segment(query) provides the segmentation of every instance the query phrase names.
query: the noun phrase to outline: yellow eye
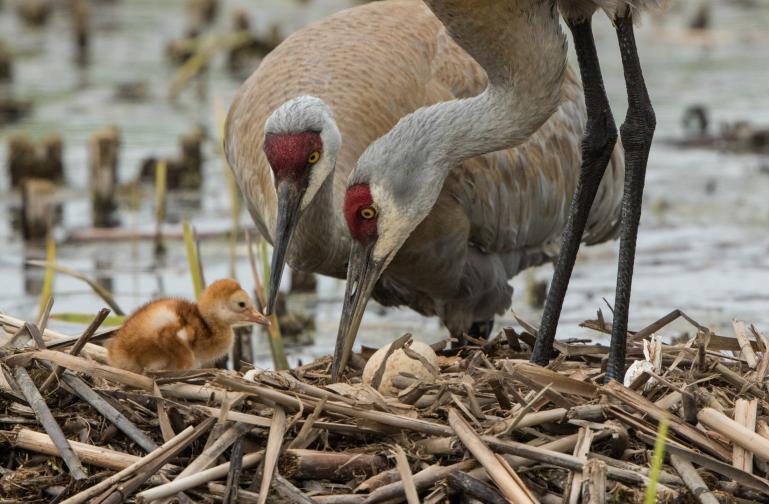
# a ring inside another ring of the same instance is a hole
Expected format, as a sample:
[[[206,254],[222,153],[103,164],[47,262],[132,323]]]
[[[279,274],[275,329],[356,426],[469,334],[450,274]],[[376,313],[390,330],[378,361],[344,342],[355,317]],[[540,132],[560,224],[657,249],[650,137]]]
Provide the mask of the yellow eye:
[[[308,163],[313,164],[317,163],[318,162],[320,158],[320,153],[317,151],[315,151],[310,154],[308,159]]]
[[[376,217],[377,213],[375,209],[372,207],[365,207],[361,209],[360,208],[359,214],[361,218],[366,220],[370,220]]]

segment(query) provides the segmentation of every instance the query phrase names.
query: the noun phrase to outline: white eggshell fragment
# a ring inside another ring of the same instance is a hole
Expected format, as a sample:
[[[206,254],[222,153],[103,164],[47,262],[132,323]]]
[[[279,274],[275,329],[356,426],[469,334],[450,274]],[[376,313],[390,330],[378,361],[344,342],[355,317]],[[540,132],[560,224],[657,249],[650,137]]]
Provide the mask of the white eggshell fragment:
[[[401,373],[405,373],[415,376],[418,380],[430,383],[434,381],[434,377],[431,371],[420,360],[409,357],[402,349],[397,349],[387,360],[384,373],[378,391],[384,395],[397,396],[399,390],[393,386],[392,380]],[[368,361],[363,371],[362,379],[363,383],[371,384],[391,345],[387,345],[374,353]],[[436,354],[430,346],[422,342],[412,341],[410,349],[421,356],[437,370],[438,366],[438,359]]]

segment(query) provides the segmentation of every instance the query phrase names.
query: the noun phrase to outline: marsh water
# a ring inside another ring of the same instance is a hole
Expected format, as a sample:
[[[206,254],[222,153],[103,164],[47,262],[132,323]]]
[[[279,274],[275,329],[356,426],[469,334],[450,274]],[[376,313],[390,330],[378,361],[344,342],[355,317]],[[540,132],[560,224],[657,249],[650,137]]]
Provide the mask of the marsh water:
[[[119,178],[125,184],[137,178],[143,158],[176,154],[179,136],[198,124],[206,129],[204,181],[201,193],[171,196],[165,231],[176,234],[181,219],[190,219],[201,235],[231,229],[230,207],[223,162],[217,151],[218,111],[226,110],[243,77],[229,74],[220,55],[198,82],[184,90],[176,100],[168,100],[168,87],[177,68],[166,60],[165,44],[185,32],[184,3],[180,0],[92,1],[92,38],[88,65],[76,65],[69,16],[57,9],[45,29],[23,27],[8,0],[0,7],[0,37],[16,54],[13,94],[34,101],[33,113],[17,123],[0,125],[0,311],[19,317],[34,317],[38,309],[42,270],[24,267],[25,257],[40,257],[40,250],[24,244],[11,219],[20,199],[10,188],[6,164],[7,137],[16,132],[39,138],[56,132],[64,136],[66,184],[57,194],[64,211],[56,231],[58,263],[107,282],[120,305],[128,311],[156,296],[191,296],[192,288],[182,241],[168,240],[166,257],[156,260],[152,239],[85,242],[70,239],[75,231],[91,226],[88,190],[88,141],[92,131],[114,123],[121,131]],[[682,149],[664,141],[686,136],[680,121],[686,107],[699,103],[708,109],[713,131],[722,123],[743,120],[759,126],[769,126],[769,66],[767,62],[769,2],[711,2],[711,27],[706,31],[691,31],[686,26],[701,2],[677,2],[665,16],[646,18],[637,31],[638,45],[657,116],[656,140],[650,156],[631,307],[630,328],[639,328],[678,307],[699,321],[728,333],[733,316],[769,328],[769,156],[704,148]],[[582,249],[565,304],[558,337],[597,337],[577,325],[601,309],[609,316],[605,301],[613,300],[618,242]],[[214,32],[229,28],[232,8],[248,8],[254,30],[264,35],[275,25],[284,36],[315,19],[347,6],[346,1],[222,0]],[[291,363],[331,353],[341,307],[342,281],[319,277],[317,294],[290,297],[290,308],[313,316],[316,327],[309,344],[288,347]],[[428,342],[446,336],[437,320],[423,318],[406,309],[386,309],[371,303],[359,332],[359,342],[378,347],[407,331]],[[620,58],[612,28],[602,15],[594,23],[607,88],[619,124],[626,108]],[[56,275],[54,312],[95,313],[104,304],[83,282],[61,275]],[[152,235],[154,214],[152,186],[144,186],[136,198],[123,198],[119,214],[122,226]],[[545,265],[515,277],[514,311],[525,319],[537,323],[541,310],[528,302],[527,285],[549,279],[553,268]],[[231,262],[227,239],[202,239],[201,254],[208,280],[231,275]],[[128,102],[115,99],[116,85],[135,82],[147,83],[148,97],[142,102]],[[235,272],[245,286],[253,284],[243,243],[236,250]],[[261,334],[255,334],[256,364],[269,366],[269,347]],[[54,328],[75,335],[82,327],[54,320]],[[498,326],[513,323],[512,313],[498,319]],[[246,212],[241,215],[242,226],[251,225]]]

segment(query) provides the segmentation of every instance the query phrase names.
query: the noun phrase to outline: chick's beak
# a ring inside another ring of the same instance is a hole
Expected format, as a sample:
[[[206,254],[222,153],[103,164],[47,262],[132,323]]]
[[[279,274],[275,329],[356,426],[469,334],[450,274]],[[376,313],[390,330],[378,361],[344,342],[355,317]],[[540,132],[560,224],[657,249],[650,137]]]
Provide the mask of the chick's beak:
[[[249,308],[244,314],[244,319],[245,321],[267,326],[271,323],[269,318],[258,311],[254,308]]]
[[[350,254],[342,315],[339,327],[331,371],[333,383],[338,380],[348,361],[366,305],[385,265],[385,261],[373,258],[372,253],[376,240],[366,245],[353,240]]]
[[[273,313],[286,260],[286,253],[291,240],[294,228],[299,217],[302,194],[295,185],[289,182],[280,182],[277,189],[277,199],[278,205],[276,231],[271,262],[271,273],[269,283],[269,292],[264,314],[269,315]]]

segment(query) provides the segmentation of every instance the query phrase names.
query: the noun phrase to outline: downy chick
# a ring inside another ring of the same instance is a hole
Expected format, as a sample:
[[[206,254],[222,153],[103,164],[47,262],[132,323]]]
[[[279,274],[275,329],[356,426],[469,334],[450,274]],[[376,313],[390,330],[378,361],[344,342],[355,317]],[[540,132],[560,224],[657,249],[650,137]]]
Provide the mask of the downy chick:
[[[269,319],[257,311],[248,295],[235,280],[223,279],[213,283],[202,292],[198,304],[182,299],[160,299],[144,305],[129,317],[118,332],[107,344],[109,364],[113,366],[135,372],[194,369],[214,362],[226,354],[232,346],[234,335],[231,325],[248,321],[269,326]]]

